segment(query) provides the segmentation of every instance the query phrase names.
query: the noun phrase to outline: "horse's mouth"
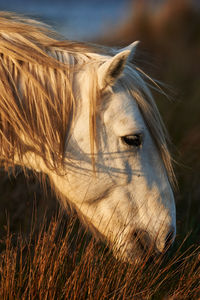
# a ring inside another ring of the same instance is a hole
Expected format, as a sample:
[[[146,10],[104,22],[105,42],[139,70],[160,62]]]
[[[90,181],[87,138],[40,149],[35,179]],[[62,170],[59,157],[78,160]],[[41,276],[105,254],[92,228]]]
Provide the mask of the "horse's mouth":
[[[114,251],[115,256],[122,261],[137,265],[148,263],[155,263],[159,261],[161,257],[163,257],[164,251],[163,253],[159,252],[155,244],[150,238],[147,232],[145,231],[135,231],[131,239],[127,242],[121,245],[118,249]]]

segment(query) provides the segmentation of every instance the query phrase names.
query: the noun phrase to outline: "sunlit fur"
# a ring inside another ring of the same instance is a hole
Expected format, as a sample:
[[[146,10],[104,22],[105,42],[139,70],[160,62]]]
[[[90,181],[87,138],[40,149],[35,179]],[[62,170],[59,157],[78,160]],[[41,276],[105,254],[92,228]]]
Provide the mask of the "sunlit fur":
[[[90,124],[89,128],[91,157],[95,177],[95,146],[98,151],[98,143],[96,123],[96,117],[103,92],[99,87],[96,71],[97,66],[102,64],[102,57],[114,56],[118,50],[105,47],[83,43],[64,40],[42,23],[24,18],[8,13],[0,13],[0,20],[0,148],[0,157],[5,167],[12,166],[17,163],[23,167],[27,167],[26,158],[26,153],[34,153],[41,158],[47,169],[59,174],[67,173],[64,163],[67,159],[65,152],[76,114],[76,108],[80,100],[74,89],[74,78],[84,65],[89,65],[88,80],[90,82],[89,99]],[[133,64],[129,62],[124,70],[123,75],[118,79],[118,84],[124,87],[136,101],[155,143],[166,168],[169,180],[173,185],[174,179],[171,158],[166,142],[166,131],[155,104],[148,86],[154,83],[146,75]]]

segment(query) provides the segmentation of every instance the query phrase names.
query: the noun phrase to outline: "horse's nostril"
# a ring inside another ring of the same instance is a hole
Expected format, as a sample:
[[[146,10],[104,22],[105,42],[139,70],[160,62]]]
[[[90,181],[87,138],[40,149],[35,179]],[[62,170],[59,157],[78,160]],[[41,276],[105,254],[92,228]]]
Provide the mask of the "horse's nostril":
[[[169,249],[169,248],[172,244],[174,240],[175,230],[172,228],[167,235],[165,241],[165,248],[164,249],[165,251]]]
[[[150,240],[149,235],[146,231],[142,230],[137,230],[136,232],[135,230],[133,234],[134,240],[139,246],[141,250],[145,251],[149,248],[150,244]]]

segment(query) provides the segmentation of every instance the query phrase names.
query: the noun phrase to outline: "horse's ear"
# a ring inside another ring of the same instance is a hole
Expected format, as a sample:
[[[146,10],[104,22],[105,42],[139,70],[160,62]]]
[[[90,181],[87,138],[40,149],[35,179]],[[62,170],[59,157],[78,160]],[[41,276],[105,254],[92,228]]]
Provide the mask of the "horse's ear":
[[[113,85],[122,73],[124,69],[126,62],[131,61],[134,55],[136,46],[137,46],[138,42],[135,42],[125,48],[118,50],[116,55],[101,65],[98,71],[98,78],[100,89],[102,89],[106,87],[106,86]]]
[[[125,47],[122,49],[120,49],[120,53],[122,51],[129,50],[130,52],[128,57],[128,61],[131,62],[132,62],[134,55],[135,57],[135,51],[136,53],[137,46],[139,43],[139,41],[136,41],[132,43],[126,47]]]

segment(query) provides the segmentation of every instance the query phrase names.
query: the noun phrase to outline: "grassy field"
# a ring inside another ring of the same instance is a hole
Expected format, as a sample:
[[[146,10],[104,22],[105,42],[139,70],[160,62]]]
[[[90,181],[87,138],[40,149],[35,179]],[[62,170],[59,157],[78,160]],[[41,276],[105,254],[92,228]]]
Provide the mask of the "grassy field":
[[[168,1],[154,12],[139,1],[132,7],[133,15],[129,20],[100,41],[112,45],[125,45],[137,39],[141,40],[140,51],[136,58],[139,65],[150,75],[168,85],[165,89],[171,99],[170,101],[155,93],[155,98],[168,129],[172,140],[172,151],[174,155],[176,173],[180,189],[176,193],[177,215],[177,237],[174,245],[165,256],[150,264],[147,257],[139,268],[115,260],[106,245],[94,240],[88,231],[82,227],[75,215],[63,215],[54,196],[49,190],[48,185],[46,196],[42,191],[38,180],[30,173],[28,182],[22,173],[17,170],[16,177],[1,171],[0,192],[0,299],[178,299],[200,299],[200,146],[200,81],[199,72],[200,50],[200,12],[187,1],[174,0]]]

